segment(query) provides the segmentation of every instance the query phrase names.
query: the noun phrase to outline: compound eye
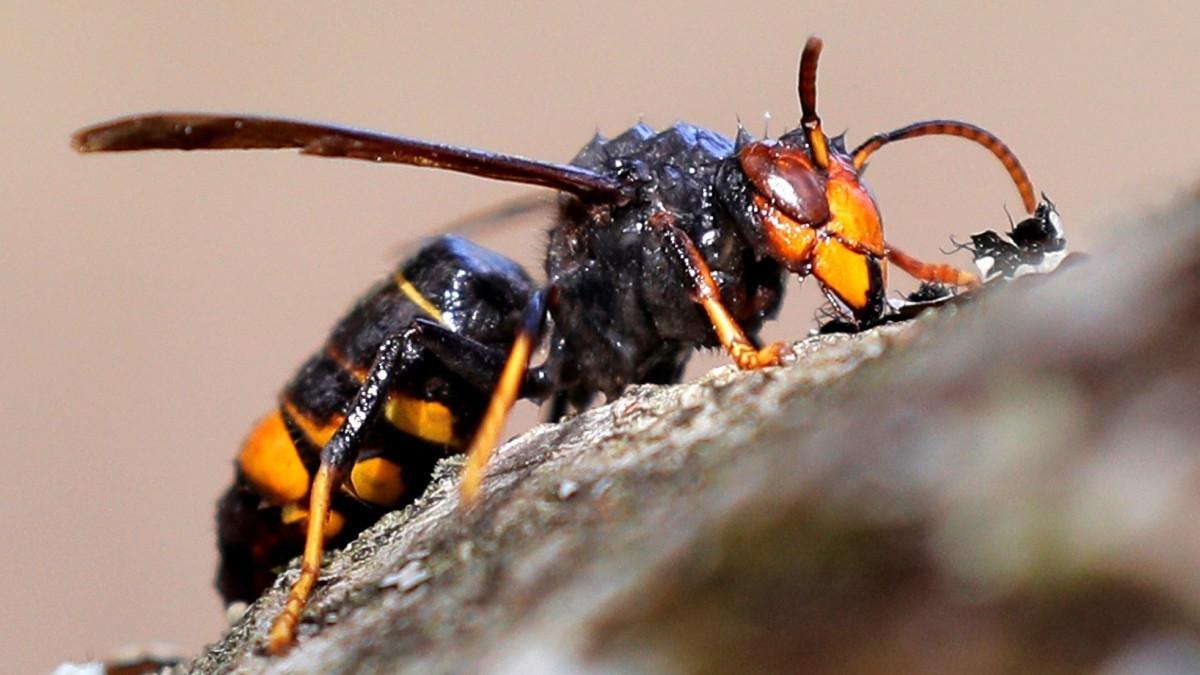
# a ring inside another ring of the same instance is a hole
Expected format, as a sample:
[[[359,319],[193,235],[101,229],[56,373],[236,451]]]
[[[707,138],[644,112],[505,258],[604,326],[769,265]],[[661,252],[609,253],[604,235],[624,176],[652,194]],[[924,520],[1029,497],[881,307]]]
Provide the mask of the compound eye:
[[[745,146],[738,156],[742,169],[758,193],[764,196],[770,204],[798,223],[815,226],[824,225],[830,217],[825,178],[815,167],[803,148],[758,142]]]

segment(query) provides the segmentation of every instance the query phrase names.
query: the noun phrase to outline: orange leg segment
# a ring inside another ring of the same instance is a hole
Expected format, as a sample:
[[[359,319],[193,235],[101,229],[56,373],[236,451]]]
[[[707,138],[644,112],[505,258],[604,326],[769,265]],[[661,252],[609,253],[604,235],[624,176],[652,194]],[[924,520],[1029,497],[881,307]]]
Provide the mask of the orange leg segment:
[[[673,248],[692,283],[692,299],[703,307],[720,342],[739,368],[747,371],[780,364],[783,343],[779,342],[767,345],[760,349],[756,348],[735,319],[721,301],[719,288],[712,276],[711,271],[699,250],[687,234],[675,225],[673,217],[663,211],[651,219],[651,223],[664,229],[669,244]]]
[[[461,501],[464,507],[472,505],[478,498],[487,464],[497,444],[512,406],[515,402],[532,352],[532,344],[528,336],[522,335],[515,341],[499,381],[467,453],[467,460],[462,473],[461,488]]]
[[[330,465],[323,462],[316,475],[312,487],[305,546],[303,552],[300,575],[291,589],[284,607],[271,626],[266,647],[267,654],[277,655],[286,652],[294,641],[296,629],[302,612],[318,578],[324,549],[325,530],[329,513],[332,488],[335,482]]]
[[[286,652],[293,643],[300,618],[319,576],[326,535],[330,533],[329,522],[333,490],[340,488],[350,468],[354,466],[365,438],[382,412],[406,341],[402,333],[387,338],[378,350],[374,361],[340,425],[322,448],[320,465],[309,491],[308,521],[300,574],[290,591],[284,607],[272,623],[265,648],[269,654],[276,655]]]
[[[945,264],[926,263],[903,252],[889,245],[887,251],[887,259],[913,277],[920,280],[958,286],[975,287],[980,286],[980,280],[976,275],[959,269],[951,265]]]
[[[478,499],[487,464],[499,440],[509,413],[519,394],[533,351],[540,340],[546,312],[546,291],[539,291],[524,311],[520,332],[514,342],[488,406],[467,451],[467,458],[460,485],[462,507],[469,508]]]
[[[755,348],[743,331],[720,301],[719,297],[702,297],[699,301],[705,310],[722,344],[741,370],[753,370],[778,365],[781,361],[782,342],[776,342],[765,346],[761,349]]]

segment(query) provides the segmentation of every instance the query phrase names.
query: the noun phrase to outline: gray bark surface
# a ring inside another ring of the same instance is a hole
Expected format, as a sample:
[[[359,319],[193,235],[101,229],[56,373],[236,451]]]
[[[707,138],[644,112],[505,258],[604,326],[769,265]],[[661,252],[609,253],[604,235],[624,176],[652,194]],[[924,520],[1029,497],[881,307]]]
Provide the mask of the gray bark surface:
[[[1194,195],[1164,214],[1141,216],[1118,245],[1047,277],[1019,280],[963,305],[936,310],[915,321],[855,335],[813,337],[796,343],[785,367],[750,373],[722,367],[689,384],[643,387],[558,425],[542,425],[503,446],[490,469],[483,502],[467,514],[457,510],[457,462],[445,462],[427,494],[409,508],[388,515],[345,550],[329,555],[295,650],[271,660],[255,651],[297,571],[295,565],[215,644],[186,668],[195,672],[799,672],[884,673],[907,672],[1200,672],[1200,268],[1200,208]]]

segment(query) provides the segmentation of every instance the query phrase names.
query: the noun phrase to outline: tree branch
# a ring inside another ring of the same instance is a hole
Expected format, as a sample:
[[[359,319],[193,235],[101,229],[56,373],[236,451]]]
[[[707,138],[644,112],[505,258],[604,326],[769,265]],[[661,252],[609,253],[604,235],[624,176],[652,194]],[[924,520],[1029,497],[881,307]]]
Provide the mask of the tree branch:
[[[216,644],[189,666],[192,671],[287,672],[563,672],[582,669],[697,672],[831,670],[841,672],[1070,672],[1158,663],[1200,665],[1200,340],[1200,207],[1194,197],[1130,227],[1116,248],[1046,278],[1022,279],[963,306],[943,309],[914,322],[850,336],[817,336],[797,343],[786,367],[756,373],[719,368],[695,383],[643,387],[561,424],[541,426],[502,447],[488,474],[482,504],[466,515],[457,510],[456,461],[445,462],[421,501],[386,517],[343,551],[330,555],[295,650],[278,660],[254,652],[296,572],[295,566]]]

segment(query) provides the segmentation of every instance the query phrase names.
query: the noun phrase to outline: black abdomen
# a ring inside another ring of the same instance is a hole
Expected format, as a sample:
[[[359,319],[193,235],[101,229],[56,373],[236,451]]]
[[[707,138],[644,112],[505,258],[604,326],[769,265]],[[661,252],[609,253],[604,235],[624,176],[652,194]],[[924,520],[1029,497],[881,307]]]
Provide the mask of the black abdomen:
[[[385,339],[405,333],[419,317],[432,320],[482,345],[507,352],[515,336],[520,312],[534,291],[534,284],[516,263],[460,238],[445,235],[428,243],[389,277],[376,284],[337,322],[324,346],[303,364],[281,394],[279,408],[258,423],[239,454],[236,481],[218,504],[218,543],[222,560],[216,583],[226,600],[253,600],[274,577],[273,569],[301,552],[309,483],[319,461],[320,449],[336,431]],[[471,436],[490,395],[449,370],[419,343],[408,341],[397,366],[399,370],[380,419],[361,448],[346,491],[334,494],[333,509],[338,525],[329,543],[336,546],[356,536],[384,511],[407,504],[425,489],[437,459],[458,450]]]

